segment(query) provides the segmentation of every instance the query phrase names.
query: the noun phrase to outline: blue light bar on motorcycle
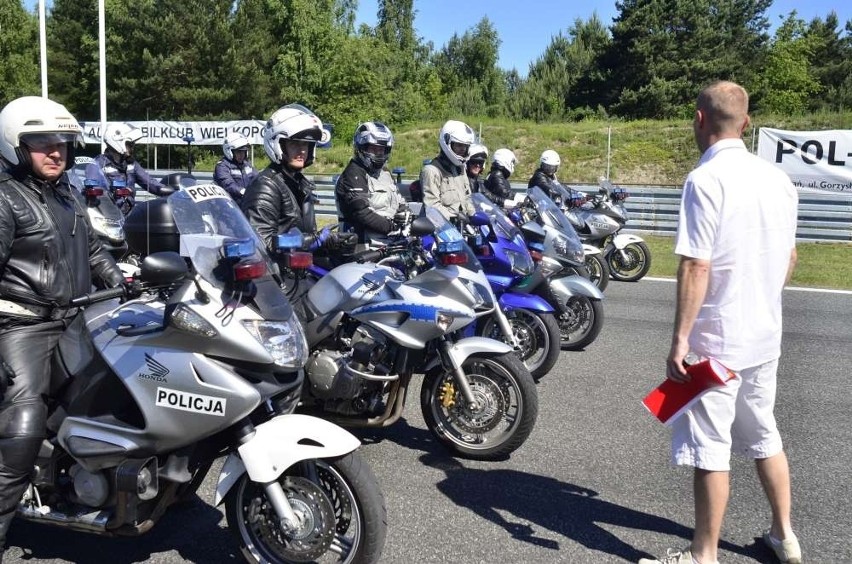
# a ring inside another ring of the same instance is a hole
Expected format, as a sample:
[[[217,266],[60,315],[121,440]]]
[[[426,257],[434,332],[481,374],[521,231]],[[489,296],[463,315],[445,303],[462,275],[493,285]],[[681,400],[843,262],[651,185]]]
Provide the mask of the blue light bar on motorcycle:
[[[252,256],[255,251],[255,247],[254,242],[250,239],[243,240],[236,240],[225,243],[223,247],[223,257],[230,259],[238,259]]]
[[[438,253],[455,253],[463,251],[465,247],[464,241],[458,240],[453,240],[451,241],[442,241],[438,242],[438,247],[437,249]]]
[[[297,232],[289,232],[285,234],[279,234],[273,241],[274,248],[283,250],[290,249],[300,249],[303,245],[303,237],[301,233]]]

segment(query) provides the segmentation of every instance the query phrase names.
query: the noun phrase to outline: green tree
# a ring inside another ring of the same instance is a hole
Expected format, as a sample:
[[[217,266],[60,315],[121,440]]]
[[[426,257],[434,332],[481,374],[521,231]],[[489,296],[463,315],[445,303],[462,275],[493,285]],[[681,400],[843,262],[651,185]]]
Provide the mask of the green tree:
[[[10,101],[24,95],[40,95],[38,32],[36,17],[24,9],[20,0],[0,0],[0,108]]]
[[[49,80],[49,88],[52,97],[63,104],[80,120],[92,120],[99,117],[99,93],[100,87],[98,29],[98,12],[97,3],[90,0],[55,0],[47,22],[47,32]]]
[[[647,117],[662,118],[689,115],[697,90],[702,85],[716,79],[730,79],[746,84],[751,82],[754,72],[754,62],[759,59],[768,40],[768,23],[764,15],[772,0],[625,0],[615,3],[619,11],[612,27],[612,42],[601,62],[604,71],[609,78],[599,94],[602,101],[618,114],[627,117]]]
[[[808,25],[803,35],[811,47],[810,66],[811,74],[821,87],[821,95],[812,97],[809,104],[810,109],[839,109],[852,107],[852,21],[847,22],[845,35],[836,15],[832,10],[824,20],[815,17]]]
[[[499,69],[497,65],[500,40],[497,31],[486,16],[471,30],[466,31],[460,38],[456,33],[435,57],[435,65],[444,88],[450,99],[450,109],[455,112],[494,115],[503,115],[507,92],[505,72]]]
[[[810,104],[811,97],[820,91],[821,87],[812,72],[811,62],[817,37],[807,35],[805,22],[797,17],[794,10],[787,17],[777,31],[769,47],[761,72],[758,76],[752,89],[752,103],[756,111],[789,115],[794,114],[802,114]]]

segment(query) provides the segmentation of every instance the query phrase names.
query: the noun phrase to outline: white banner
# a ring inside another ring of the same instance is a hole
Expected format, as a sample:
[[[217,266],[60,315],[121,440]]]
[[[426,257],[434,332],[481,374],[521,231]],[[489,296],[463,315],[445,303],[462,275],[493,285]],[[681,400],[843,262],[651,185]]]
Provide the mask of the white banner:
[[[124,123],[141,129],[145,136],[138,143],[143,144],[170,145],[186,145],[189,138],[193,145],[221,145],[229,132],[235,131],[245,136],[251,144],[259,145],[263,143],[261,132],[265,122],[261,120],[236,120],[223,122],[209,121],[149,121],[107,122],[107,128],[120,123]],[[84,132],[85,143],[101,144],[101,122],[81,122]]]
[[[766,128],[760,128],[757,155],[775,164],[785,171],[798,188],[809,191],[841,193],[852,193],[852,130],[798,131],[789,131]]]

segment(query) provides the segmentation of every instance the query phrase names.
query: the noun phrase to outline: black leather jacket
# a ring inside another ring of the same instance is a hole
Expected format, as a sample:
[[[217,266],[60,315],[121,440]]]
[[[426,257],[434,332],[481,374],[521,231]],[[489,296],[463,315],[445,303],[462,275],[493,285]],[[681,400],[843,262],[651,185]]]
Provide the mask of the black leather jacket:
[[[89,292],[94,281],[103,287],[113,287],[122,283],[124,279],[112,256],[101,247],[100,241],[91,227],[82,196],[70,187],[65,176],[55,183],[47,182],[28,176],[0,171],[0,299],[17,303],[56,308],[66,308],[70,300]]]
[[[498,206],[503,207],[507,199],[513,199],[513,192],[510,184],[504,172],[501,168],[492,168],[485,181],[482,193]]]
[[[552,199],[555,194],[554,188],[559,184],[553,177],[546,175],[539,167],[535,172],[528,182],[528,189],[536,186],[540,187],[548,197]]]
[[[316,230],[314,203],[316,199],[314,192],[315,185],[300,172],[290,171],[278,164],[272,164],[261,172],[247,188],[240,203],[243,212],[268,249],[271,249],[271,243],[273,238],[296,227],[305,234],[313,234]]]

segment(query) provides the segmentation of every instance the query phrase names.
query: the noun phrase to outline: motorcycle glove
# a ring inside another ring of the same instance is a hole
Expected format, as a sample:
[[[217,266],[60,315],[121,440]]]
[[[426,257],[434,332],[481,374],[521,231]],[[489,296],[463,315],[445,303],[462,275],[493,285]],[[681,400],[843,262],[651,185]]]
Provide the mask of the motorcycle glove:
[[[331,232],[329,236],[324,243],[324,247],[331,252],[346,254],[351,254],[355,249],[357,242],[357,235],[353,233],[343,232]]]
[[[9,387],[13,385],[15,374],[11,367],[4,361],[0,359],[0,403],[5,398],[5,394]]]
[[[314,235],[309,235],[308,238],[312,237],[313,239],[308,246],[308,250],[313,251],[318,249],[323,246],[332,234],[332,232],[329,227],[324,227],[320,232]]]

